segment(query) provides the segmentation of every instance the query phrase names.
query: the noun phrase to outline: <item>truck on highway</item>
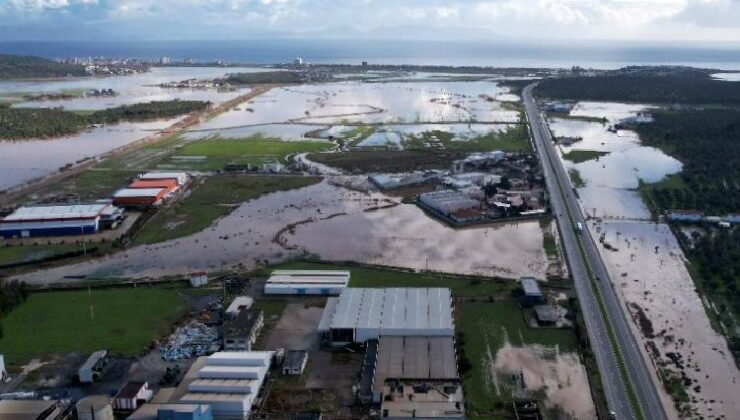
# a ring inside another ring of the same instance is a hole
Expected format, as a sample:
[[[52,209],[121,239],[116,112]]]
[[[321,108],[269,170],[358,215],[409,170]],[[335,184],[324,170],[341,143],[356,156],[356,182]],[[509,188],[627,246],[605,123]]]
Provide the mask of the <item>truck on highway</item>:
[[[577,222],[576,225],[576,230],[578,233],[582,233],[583,231],[583,226],[581,222]]]

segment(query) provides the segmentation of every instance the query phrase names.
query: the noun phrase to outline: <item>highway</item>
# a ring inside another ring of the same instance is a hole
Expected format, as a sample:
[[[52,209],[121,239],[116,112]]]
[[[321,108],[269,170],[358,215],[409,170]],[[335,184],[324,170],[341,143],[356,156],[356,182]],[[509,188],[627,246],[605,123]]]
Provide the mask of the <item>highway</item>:
[[[627,316],[618,299],[595,242],[587,231],[588,227],[565,169],[561,162],[551,138],[551,134],[535,103],[532,92],[538,83],[534,83],[525,87],[522,92],[526,116],[530,125],[536,148],[540,156],[550,198],[551,209],[558,222],[562,241],[585,323],[590,343],[596,359],[609,409],[614,412],[618,420],[638,418],[649,420],[667,419],[658,391],[645,361],[640,351],[637,340],[631,332]],[[632,395],[638,406],[632,409],[629,386],[633,391]],[[584,231],[579,233],[576,228],[578,222],[583,226]],[[620,364],[624,365],[624,375],[620,373]],[[613,341],[609,339],[610,329],[613,334]]]

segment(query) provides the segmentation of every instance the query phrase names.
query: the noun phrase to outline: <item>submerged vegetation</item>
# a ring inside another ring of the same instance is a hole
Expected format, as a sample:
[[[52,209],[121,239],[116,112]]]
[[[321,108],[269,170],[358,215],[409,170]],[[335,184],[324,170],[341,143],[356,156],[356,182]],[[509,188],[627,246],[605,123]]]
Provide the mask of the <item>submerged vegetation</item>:
[[[580,163],[594,159],[598,161],[599,158],[608,154],[608,152],[597,151],[589,150],[571,150],[571,151],[562,155],[563,158],[572,162],[576,163]]]
[[[210,104],[203,101],[191,101],[169,100],[127,105],[85,113],[67,111],[56,108],[22,108],[0,107],[0,139],[21,139],[58,137],[75,134],[94,124],[113,124],[125,121],[143,121],[174,117],[195,111],[205,110]]]

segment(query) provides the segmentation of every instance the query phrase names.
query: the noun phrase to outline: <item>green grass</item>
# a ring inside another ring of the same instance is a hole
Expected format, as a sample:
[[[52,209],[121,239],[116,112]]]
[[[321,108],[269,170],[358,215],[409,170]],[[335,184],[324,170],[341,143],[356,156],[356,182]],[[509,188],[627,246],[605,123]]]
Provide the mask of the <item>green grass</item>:
[[[222,170],[227,164],[238,165],[259,165],[279,162],[284,164],[288,163],[287,156],[305,152],[318,152],[330,150],[335,146],[332,142],[316,140],[300,141],[287,141],[276,138],[266,138],[258,134],[246,138],[229,138],[211,137],[207,139],[191,143],[175,151],[164,163],[182,169],[205,170]],[[192,157],[203,157],[206,159],[197,161],[176,159],[175,156]]]
[[[511,292],[517,286],[515,281],[507,279],[473,279],[425,273],[417,273],[378,268],[339,265],[327,263],[305,262],[300,261],[286,263],[274,268],[287,269],[312,269],[335,270],[349,270],[351,274],[350,287],[368,287],[372,288],[389,287],[446,287],[451,289],[454,296],[475,296],[479,297],[502,294],[509,296]]]
[[[4,246],[0,247],[0,265],[28,261],[32,261],[53,256],[55,255],[78,251],[82,251],[82,245],[78,244],[60,244],[56,245],[43,245],[11,246]]]
[[[589,150],[573,150],[561,156],[566,159],[575,163],[580,163],[591,160],[598,159],[608,154],[608,152],[595,151]]]
[[[553,113],[551,116],[555,118],[580,121],[596,123],[600,123],[604,124],[609,121],[604,117],[582,116],[578,115],[574,115],[563,113]]]
[[[72,352],[87,354],[99,349],[108,349],[111,353],[130,355],[138,354],[149,345],[152,340],[169,333],[173,323],[185,313],[186,305],[177,293],[177,289],[154,287],[112,289],[92,289],[89,296],[87,290],[39,293],[32,294],[27,301],[9,313],[3,321],[4,335],[0,343],[6,358],[10,364],[21,364],[32,358],[55,354],[64,354]],[[91,305],[93,316],[91,320]]]
[[[438,130],[427,131],[415,136],[411,135],[405,137],[402,142],[404,149],[411,150],[429,148],[429,143],[434,147],[448,150],[469,152],[499,150],[507,152],[527,152],[532,150],[526,125],[517,124],[502,132],[492,132],[473,138],[466,140],[454,140],[455,134],[446,131]]]
[[[190,196],[161,211],[155,216],[135,235],[134,242],[138,244],[147,243],[154,243],[185,236],[198,232],[208,227],[217,219],[227,214],[237,205],[267,193],[300,188],[320,182],[318,177],[264,175],[256,176],[240,176],[216,175],[205,178],[202,185],[195,186]]]
[[[456,321],[456,328],[462,335],[463,352],[473,367],[463,377],[463,384],[468,412],[473,411],[480,415],[499,410],[503,403],[511,400],[512,395],[508,392],[511,388],[507,386],[511,380],[507,375],[500,375],[497,379],[503,395],[497,394],[491,378],[491,364],[497,352],[507,341],[513,346],[522,346],[536,344],[551,347],[553,351],[557,348],[561,352],[577,352],[576,337],[570,329],[536,328],[528,328],[522,313],[513,300],[505,300],[492,303],[465,303],[457,305],[455,309]]]
[[[553,234],[548,230],[543,232],[543,247],[547,256],[550,257],[557,257],[558,253],[557,252],[557,243],[555,238]]]
[[[567,170],[571,180],[571,181],[576,188],[580,188],[585,186],[586,184],[582,177],[581,176],[579,171],[575,168],[571,168]]]

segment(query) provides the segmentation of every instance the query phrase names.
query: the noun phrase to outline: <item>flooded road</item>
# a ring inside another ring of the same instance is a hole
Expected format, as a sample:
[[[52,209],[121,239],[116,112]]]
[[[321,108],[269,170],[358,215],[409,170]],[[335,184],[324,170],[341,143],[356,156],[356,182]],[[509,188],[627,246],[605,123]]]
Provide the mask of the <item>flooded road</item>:
[[[42,284],[75,281],[64,276],[117,277],[157,277],[206,270],[216,272],[222,268],[237,267],[249,269],[309,253],[332,259],[348,260],[413,268],[425,268],[454,273],[482,274],[491,276],[514,277],[525,275],[544,277],[548,262],[542,246],[542,231],[537,221],[492,227],[456,231],[423,214],[416,206],[404,204],[370,211],[366,210],[397,204],[397,199],[392,199],[378,193],[368,193],[350,190],[324,182],[298,190],[273,193],[245,203],[210,227],[194,235],[157,244],[139,246],[96,260],[59,267],[17,277],[32,284]]]

